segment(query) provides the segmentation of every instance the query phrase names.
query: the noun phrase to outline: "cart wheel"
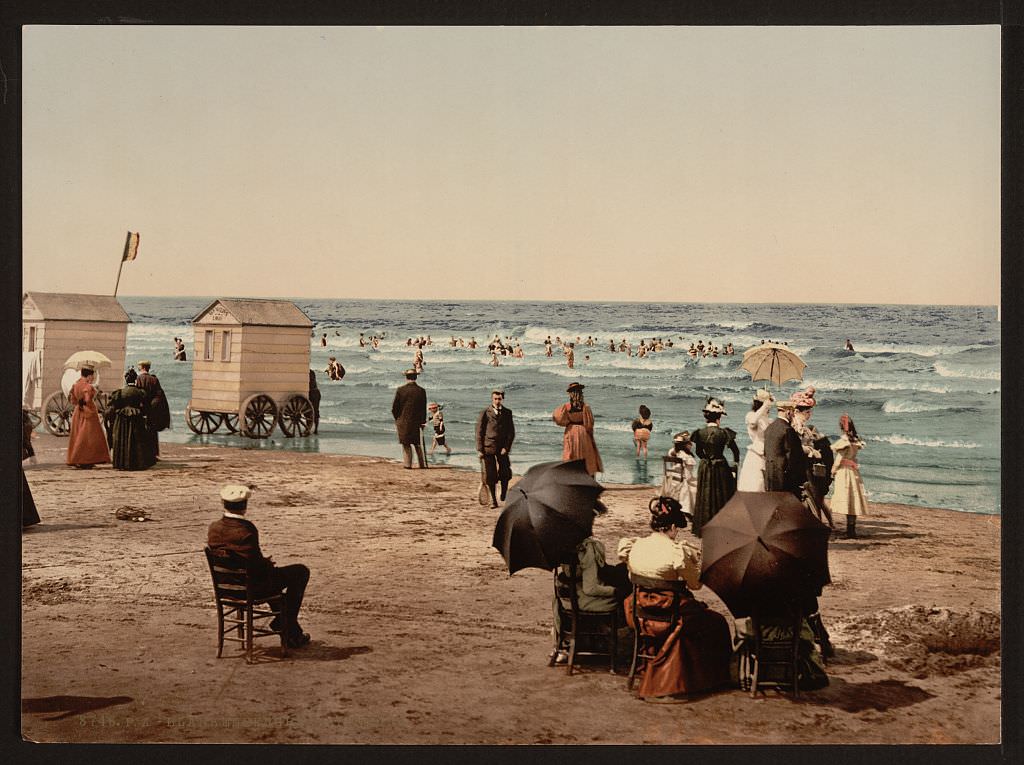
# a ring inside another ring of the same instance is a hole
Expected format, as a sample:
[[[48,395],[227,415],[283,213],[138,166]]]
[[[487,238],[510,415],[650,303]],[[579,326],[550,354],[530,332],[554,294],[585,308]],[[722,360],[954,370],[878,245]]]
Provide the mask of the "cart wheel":
[[[222,418],[222,414],[193,410],[191,407],[191,402],[185,407],[185,420],[190,430],[195,433],[203,435],[215,432],[221,424]]]
[[[108,406],[110,397],[108,393],[101,391],[99,391],[94,399],[101,421],[104,419],[105,413]]]
[[[61,391],[57,391],[49,396],[44,402],[42,409],[44,428],[54,436],[68,436],[70,431],[70,425],[72,413],[68,397]]]
[[[309,435],[313,429],[314,419],[314,410],[310,401],[302,395],[293,395],[286,401],[281,410],[279,424],[282,431],[286,437],[300,436],[304,437]]]
[[[33,430],[39,426],[42,421],[40,414],[33,410],[25,410],[29,421]]]
[[[239,410],[239,424],[243,435],[252,438],[265,438],[270,436],[277,421],[277,407],[274,401],[265,394],[257,394],[246,399]]]
[[[226,412],[222,414],[222,422],[228,431],[233,434],[238,432],[238,427],[239,417],[237,412]]]

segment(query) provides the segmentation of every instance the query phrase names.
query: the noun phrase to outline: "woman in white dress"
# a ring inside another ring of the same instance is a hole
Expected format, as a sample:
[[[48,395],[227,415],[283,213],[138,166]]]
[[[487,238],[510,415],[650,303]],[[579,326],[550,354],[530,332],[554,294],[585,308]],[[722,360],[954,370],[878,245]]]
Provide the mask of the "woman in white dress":
[[[764,470],[765,466],[764,453],[764,433],[770,423],[770,411],[774,398],[767,389],[758,389],[754,397],[751,411],[746,414],[745,422],[750,442],[738,476],[737,491],[765,492]]]
[[[839,424],[843,435],[830,446],[836,456],[832,469],[832,474],[835,480],[831,506],[833,515],[843,514],[847,516],[847,538],[856,538],[856,520],[857,516],[866,514],[867,505],[863,483],[860,475],[857,454],[865,445],[858,435],[853,422],[846,413],[840,417]]]

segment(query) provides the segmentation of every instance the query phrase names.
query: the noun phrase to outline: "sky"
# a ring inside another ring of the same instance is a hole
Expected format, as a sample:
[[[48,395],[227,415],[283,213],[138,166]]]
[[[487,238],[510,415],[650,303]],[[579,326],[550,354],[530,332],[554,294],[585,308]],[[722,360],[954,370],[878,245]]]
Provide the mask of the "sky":
[[[1000,34],[997,26],[812,27],[311,27],[26,26],[23,37],[23,286],[26,290],[112,294],[127,230],[140,232],[139,258],[123,266],[118,295],[257,297],[704,302],[997,304],[1000,278]]]

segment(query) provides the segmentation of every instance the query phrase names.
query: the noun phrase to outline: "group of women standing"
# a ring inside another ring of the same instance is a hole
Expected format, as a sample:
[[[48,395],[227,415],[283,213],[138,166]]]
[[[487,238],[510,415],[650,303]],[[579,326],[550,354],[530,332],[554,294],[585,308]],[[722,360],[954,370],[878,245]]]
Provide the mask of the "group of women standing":
[[[156,463],[156,429],[150,426],[152,395],[141,386],[134,369],[125,373],[125,386],[110,393],[102,418],[97,403],[98,391],[94,384],[95,372],[92,368],[82,368],[80,377],[71,388],[69,398],[72,409],[69,441],[66,460],[68,465],[81,469],[111,462],[116,470],[144,470]]]

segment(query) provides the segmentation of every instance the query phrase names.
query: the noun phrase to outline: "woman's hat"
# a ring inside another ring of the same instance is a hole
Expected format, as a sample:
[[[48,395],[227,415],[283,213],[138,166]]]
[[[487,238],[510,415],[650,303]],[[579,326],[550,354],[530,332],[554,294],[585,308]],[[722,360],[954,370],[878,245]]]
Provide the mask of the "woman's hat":
[[[584,385],[578,382],[571,382],[565,391],[570,392],[574,390],[578,390],[582,391],[585,387]]]
[[[442,408],[438,403],[434,402],[430,402],[428,405],[428,410],[434,411],[435,410],[439,410]]]
[[[813,407],[817,404],[814,398],[815,390],[814,386],[809,386],[803,391],[799,391],[793,394],[791,400],[796,407]]]
[[[723,415],[727,414],[722,401],[714,397],[708,397],[707,401],[703,409],[704,412],[711,413],[718,413]]]
[[[764,403],[770,402],[774,400],[774,398],[770,392],[766,389],[759,389],[755,392],[754,399],[756,401],[766,402]]]
[[[673,435],[673,443],[687,443],[691,442],[691,439],[689,431],[682,431]]]

